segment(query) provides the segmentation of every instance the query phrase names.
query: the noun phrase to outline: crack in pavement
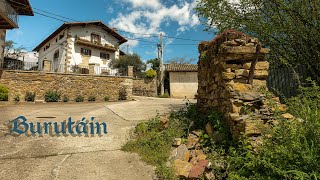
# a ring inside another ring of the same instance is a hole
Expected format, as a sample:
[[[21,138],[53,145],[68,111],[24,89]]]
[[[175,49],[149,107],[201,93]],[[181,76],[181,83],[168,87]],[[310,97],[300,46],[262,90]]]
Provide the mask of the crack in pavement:
[[[68,155],[73,155],[80,154],[91,153],[106,152],[121,151],[121,147],[120,149],[109,150],[105,150],[89,151],[80,152],[68,153],[54,154],[38,156],[32,156],[18,157],[4,158],[0,158],[0,160],[12,160],[16,159],[20,160],[27,159],[32,159],[32,158],[34,159],[43,158],[59,156]]]
[[[69,155],[66,155],[64,159],[58,164],[60,165],[55,166],[53,169],[51,173],[54,177],[53,179],[56,180],[58,179],[58,177],[61,166],[63,163],[64,162],[70,157],[73,155],[71,154],[67,154]]]

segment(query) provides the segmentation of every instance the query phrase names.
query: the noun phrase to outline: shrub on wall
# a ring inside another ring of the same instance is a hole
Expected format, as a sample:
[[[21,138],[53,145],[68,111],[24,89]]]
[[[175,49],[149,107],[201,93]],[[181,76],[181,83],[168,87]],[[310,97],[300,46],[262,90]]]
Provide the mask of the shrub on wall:
[[[20,100],[20,96],[19,95],[15,95],[13,99],[15,103],[16,102],[19,102]]]
[[[127,100],[127,92],[125,87],[120,87],[119,92],[119,98],[117,99],[122,100]]]
[[[109,96],[105,96],[104,99],[104,101],[109,101],[110,99],[110,97]]]
[[[9,91],[7,87],[3,85],[0,85],[0,101],[8,101],[8,95]]]
[[[28,92],[30,91],[26,92],[25,101],[30,102],[34,102],[35,100],[35,98],[36,94],[32,92]]]
[[[58,102],[60,100],[61,94],[56,90],[49,90],[51,91],[47,91],[45,94],[45,101],[48,102]]]
[[[89,96],[88,100],[89,102],[93,102],[96,101],[96,97],[94,96]]]
[[[63,102],[69,102],[69,98],[66,96],[63,97]]]
[[[145,77],[148,78],[152,78],[156,77],[157,73],[155,70],[149,69],[151,70],[147,70],[145,74]]]
[[[75,98],[75,102],[83,102],[84,101],[84,97],[80,95],[79,95]]]

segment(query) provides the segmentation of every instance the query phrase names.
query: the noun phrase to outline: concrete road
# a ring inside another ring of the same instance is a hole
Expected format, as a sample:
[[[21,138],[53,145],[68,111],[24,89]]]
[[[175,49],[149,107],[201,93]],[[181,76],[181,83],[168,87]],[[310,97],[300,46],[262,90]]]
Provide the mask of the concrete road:
[[[140,160],[138,155],[121,151],[121,146],[127,142],[130,130],[139,122],[153,117],[159,114],[167,113],[182,106],[185,102],[180,99],[161,99],[155,98],[135,97],[136,101],[124,102],[92,103],[77,103],[63,104],[57,103],[49,104],[32,104],[10,105],[0,107],[0,179],[39,179],[43,180],[50,179],[61,179],[65,180],[74,179],[97,179],[116,180],[121,179],[136,180],[148,180],[154,178],[154,168],[144,163]],[[24,135],[16,137],[7,134],[9,128],[4,125],[8,120],[12,120],[21,115],[25,116],[29,122],[60,122],[66,120],[70,117],[75,121],[80,120],[84,117],[89,118],[93,117],[100,122],[106,122],[108,126],[108,134],[102,136],[88,137],[83,136],[79,137],[68,136],[52,137],[48,135],[28,137]]]

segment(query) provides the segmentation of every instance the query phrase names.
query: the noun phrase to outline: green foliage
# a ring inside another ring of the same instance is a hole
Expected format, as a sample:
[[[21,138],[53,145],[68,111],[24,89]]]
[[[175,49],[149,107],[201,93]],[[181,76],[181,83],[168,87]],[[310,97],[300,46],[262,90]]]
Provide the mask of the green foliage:
[[[114,68],[127,69],[129,65],[130,66],[133,66],[135,72],[140,72],[144,70],[145,70],[145,65],[142,61],[139,55],[137,54],[127,54],[129,55],[122,56],[121,55],[119,59],[116,59],[112,60],[111,64]]]
[[[169,122],[169,127],[163,130],[160,125],[160,120],[158,117],[147,122],[139,124],[135,129],[135,139],[130,141],[122,148],[123,150],[137,153],[141,156],[144,161],[156,167],[156,173],[160,179],[176,179],[172,169],[166,166],[166,162],[170,154],[170,151],[173,140],[177,137],[185,136],[184,128],[182,128],[186,126],[185,122],[178,120],[180,119],[171,118]]]
[[[15,103],[16,102],[20,102],[20,96],[19,95],[15,95],[13,99]]]
[[[60,100],[61,94],[62,93],[60,93],[56,90],[49,90],[51,91],[47,91],[45,94],[45,101],[48,102],[58,102]]]
[[[74,101],[77,102],[83,102],[84,101],[84,97],[82,95],[78,95],[78,97],[77,95]]]
[[[110,97],[109,96],[105,96],[104,99],[104,101],[109,101],[110,99]]]
[[[157,71],[158,73],[160,65],[160,60],[157,58],[153,59],[149,60],[148,59],[147,64],[151,64],[152,66],[151,67],[152,69]]]
[[[157,72],[155,70],[149,69],[151,70],[147,70],[145,74],[145,77],[150,78],[155,78],[157,76]]]
[[[320,39],[320,33],[319,29],[320,19],[318,18],[320,15],[320,1],[318,0],[259,0],[243,0],[239,1],[221,0],[200,0],[196,10],[199,16],[203,18],[203,24],[207,26],[207,30],[211,30],[221,32],[230,29],[236,29],[256,37],[265,45],[271,48],[270,60],[275,64],[286,64],[293,67],[298,64],[307,64],[310,71],[315,79],[319,80],[318,72],[320,71],[320,66],[316,65],[320,62],[318,39]]]
[[[7,87],[3,85],[0,85],[0,101],[8,101],[8,95],[9,91]]]
[[[120,87],[119,91],[119,95],[118,100],[127,100],[128,93],[127,92],[126,88],[124,87]]]
[[[70,99],[68,99],[70,98],[65,95],[63,98],[63,102],[69,102]]]
[[[25,101],[30,102],[34,102],[35,100],[36,94],[32,92],[28,92],[30,91],[26,92],[25,99]]]
[[[247,139],[242,139],[239,145],[233,148],[230,148],[230,155],[228,159],[229,163],[229,175],[230,179],[320,179],[320,163],[320,135],[320,108],[319,99],[320,95],[319,88],[313,81],[309,87],[301,88],[301,94],[286,101],[291,114],[298,118],[297,120],[287,120],[278,118],[279,124],[273,127],[268,133],[270,136],[264,138],[262,146],[254,151]]]
[[[167,90],[163,95],[160,95],[157,97],[162,98],[170,98],[170,96]]]
[[[89,102],[92,102],[96,101],[96,97],[94,96],[89,96],[88,99]]]

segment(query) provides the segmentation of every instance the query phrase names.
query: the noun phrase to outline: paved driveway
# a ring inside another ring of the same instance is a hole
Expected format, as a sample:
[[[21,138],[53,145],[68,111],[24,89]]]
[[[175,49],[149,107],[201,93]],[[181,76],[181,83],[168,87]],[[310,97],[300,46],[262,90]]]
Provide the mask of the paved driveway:
[[[160,114],[167,113],[182,106],[185,102],[180,99],[166,99],[135,97],[138,101],[123,102],[64,104],[31,104],[13,105],[0,107],[0,179],[67,179],[106,179],[110,180],[127,179],[140,179],[138,180],[151,179],[154,175],[154,168],[140,161],[138,155],[124,152],[120,150],[122,145],[129,139],[128,135],[130,131],[139,121],[146,120]],[[106,122],[108,126],[108,134],[101,137],[97,136],[93,137],[75,137],[71,136],[51,137],[47,135],[31,137],[27,137],[24,135],[17,137],[6,135],[8,128],[3,125],[7,120],[11,120],[23,114],[28,120],[28,122],[60,122],[70,117],[74,120],[79,120],[83,117],[89,118],[94,117],[101,122]],[[53,117],[51,118],[38,118],[40,117]]]

